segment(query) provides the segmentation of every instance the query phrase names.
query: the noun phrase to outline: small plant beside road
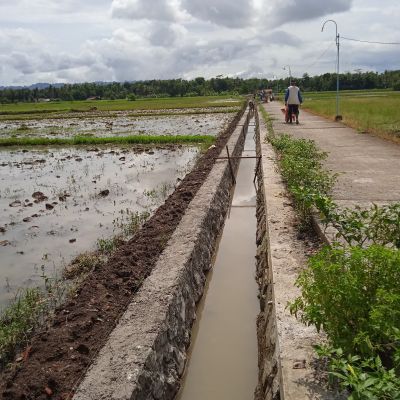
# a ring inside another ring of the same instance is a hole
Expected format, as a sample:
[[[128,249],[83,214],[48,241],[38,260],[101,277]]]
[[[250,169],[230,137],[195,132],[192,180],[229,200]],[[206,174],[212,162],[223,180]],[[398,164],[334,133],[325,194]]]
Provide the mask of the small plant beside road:
[[[400,285],[400,253],[398,249],[375,245],[364,248],[360,246],[347,247],[336,244],[332,247],[325,247],[317,254],[309,259],[308,267],[298,277],[297,284],[301,289],[301,295],[289,305],[290,312],[299,317],[306,325],[315,325],[318,331],[324,330],[328,338],[328,346],[318,347],[318,354],[329,359],[329,370],[331,381],[336,377],[343,389],[349,389],[352,393],[349,399],[400,399]]]
[[[327,196],[334,184],[336,176],[324,170],[322,164],[327,154],[318,150],[314,142],[310,140],[300,139],[296,139],[288,135],[283,135],[269,138],[271,143],[279,154],[279,162],[282,175],[286,182],[288,189],[294,198],[295,204],[303,226],[309,226],[313,207],[318,199]]]

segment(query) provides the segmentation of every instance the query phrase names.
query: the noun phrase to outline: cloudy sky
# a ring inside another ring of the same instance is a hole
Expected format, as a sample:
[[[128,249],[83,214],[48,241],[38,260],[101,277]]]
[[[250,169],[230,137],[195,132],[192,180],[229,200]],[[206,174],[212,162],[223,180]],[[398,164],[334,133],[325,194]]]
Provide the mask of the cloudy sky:
[[[399,0],[159,0],[0,0],[0,85],[20,85],[40,82],[122,81],[127,80],[209,77],[220,75],[269,78],[288,76],[283,66],[290,66],[293,76],[300,76],[307,71],[311,75],[335,71],[335,25],[329,22],[321,33],[322,22],[333,18],[338,24],[339,34],[344,37],[370,41],[400,42],[400,5]],[[341,40],[341,71],[400,69],[400,46],[371,44]]]

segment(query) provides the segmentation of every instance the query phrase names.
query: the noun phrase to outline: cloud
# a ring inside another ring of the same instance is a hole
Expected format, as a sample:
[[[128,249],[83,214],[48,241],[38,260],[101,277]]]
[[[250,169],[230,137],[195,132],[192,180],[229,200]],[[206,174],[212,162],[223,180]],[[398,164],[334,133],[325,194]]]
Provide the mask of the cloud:
[[[273,26],[278,26],[290,22],[296,22],[314,19],[315,18],[335,13],[349,11],[351,8],[353,0],[331,0],[327,1],[315,0],[280,0],[275,2],[275,6],[270,13],[269,17]]]
[[[7,53],[11,49],[27,49],[38,48],[44,39],[43,37],[35,32],[29,29],[18,28],[16,29],[0,29],[0,52]]]
[[[113,0],[111,8],[111,13],[114,18],[131,19],[143,19],[163,21],[175,21],[177,17],[177,12],[173,1],[169,0]]]
[[[265,40],[271,45],[276,45],[281,46],[283,45],[293,47],[298,47],[302,45],[303,44],[303,40],[299,38],[299,37],[281,30],[277,30],[270,33],[265,34],[264,39]]]
[[[37,0],[33,3],[26,0],[0,1],[0,80],[4,83],[31,83],[39,81],[60,82],[77,82],[99,80],[131,80],[204,76],[208,78],[220,74],[234,76],[273,76],[287,77],[287,72],[282,70],[282,65],[290,65],[294,75],[300,76],[305,72],[312,74],[335,70],[334,26],[321,33],[322,17],[328,18],[331,13],[343,12],[338,20],[341,35],[369,40],[400,41],[396,30],[399,14],[397,0],[385,0],[385,10],[373,0],[332,0],[328,2],[313,0],[89,0],[83,3],[78,0]],[[398,47],[370,46],[343,41],[341,45],[341,67],[343,71],[357,68],[382,70],[399,68]]]
[[[170,47],[174,45],[179,36],[183,36],[186,34],[186,30],[182,26],[169,24],[162,22],[158,22],[156,23],[152,23],[148,34],[148,39],[152,46]]]
[[[250,25],[254,14],[253,2],[249,0],[182,0],[182,5],[185,10],[194,17],[202,20],[211,22],[215,24],[231,28],[242,28]]]

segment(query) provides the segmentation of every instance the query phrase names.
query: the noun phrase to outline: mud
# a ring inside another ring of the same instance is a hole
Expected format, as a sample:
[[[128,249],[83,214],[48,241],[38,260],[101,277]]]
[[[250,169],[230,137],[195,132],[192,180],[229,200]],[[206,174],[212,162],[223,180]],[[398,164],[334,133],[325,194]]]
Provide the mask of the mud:
[[[57,310],[55,318],[44,331],[36,334],[32,341],[29,356],[19,364],[15,363],[0,375],[0,392],[3,399],[69,399],[91,360],[102,346],[111,331],[145,278],[151,271],[170,237],[177,226],[191,200],[209,173],[216,157],[224,146],[239,117],[238,115],[223,135],[219,135],[215,147],[211,148],[200,159],[193,170],[184,179],[178,189],[174,192],[135,236],[116,251],[106,264],[98,266],[82,285],[78,291],[76,297],[67,302],[63,307]]]
[[[0,121],[0,137],[14,137],[18,138],[27,137],[67,138],[79,135],[102,137],[115,136],[140,135],[210,135],[215,136],[222,132],[236,115],[232,113],[217,113],[186,115],[160,115],[138,116],[120,113],[110,115],[104,113],[95,118],[91,117],[69,119],[63,118],[54,118],[8,121]]]
[[[124,232],[124,228],[136,213],[151,213],[164,202],[194,164],[200,151],[195,147],[175,147],[169,146],[154,148],[109,146],[105,147],[29,149],[8,151],[0,151],[0,226],[2,230],[0,239],[7,242],[2,249],[2,260],[0,270],[0,282],[5,282],[0,288],[0,307],[13,298],[18,289],[31,286],[39,286],[43,284],[42,274],[49,276],[56,274],[77,255],[88,250],[95,250],[97,239],[106,239]]]

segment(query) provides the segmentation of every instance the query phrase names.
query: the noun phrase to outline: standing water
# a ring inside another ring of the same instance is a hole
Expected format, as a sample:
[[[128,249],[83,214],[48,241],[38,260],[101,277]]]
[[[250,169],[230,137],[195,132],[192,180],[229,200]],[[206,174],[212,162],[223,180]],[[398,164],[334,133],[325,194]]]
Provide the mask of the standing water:
[[[180,391],[177,396],[177,400],[253,400],[258,374],[257,359],[256,320],[259,309],[257,294],[258,290],[255,278],[256,232],[256,218],[255,214],[256,194],[253,182],[256,159],[242,159],[240,163],[230,211],[223,230],[213,268],[209,275],[203,298],[198,306],[197,319],[193,329],[192,344],[189,350],[189,360]],[[255,156],[254,127],[249,127],[242,156]],[[255,123],[253,118],[249,123]]]

